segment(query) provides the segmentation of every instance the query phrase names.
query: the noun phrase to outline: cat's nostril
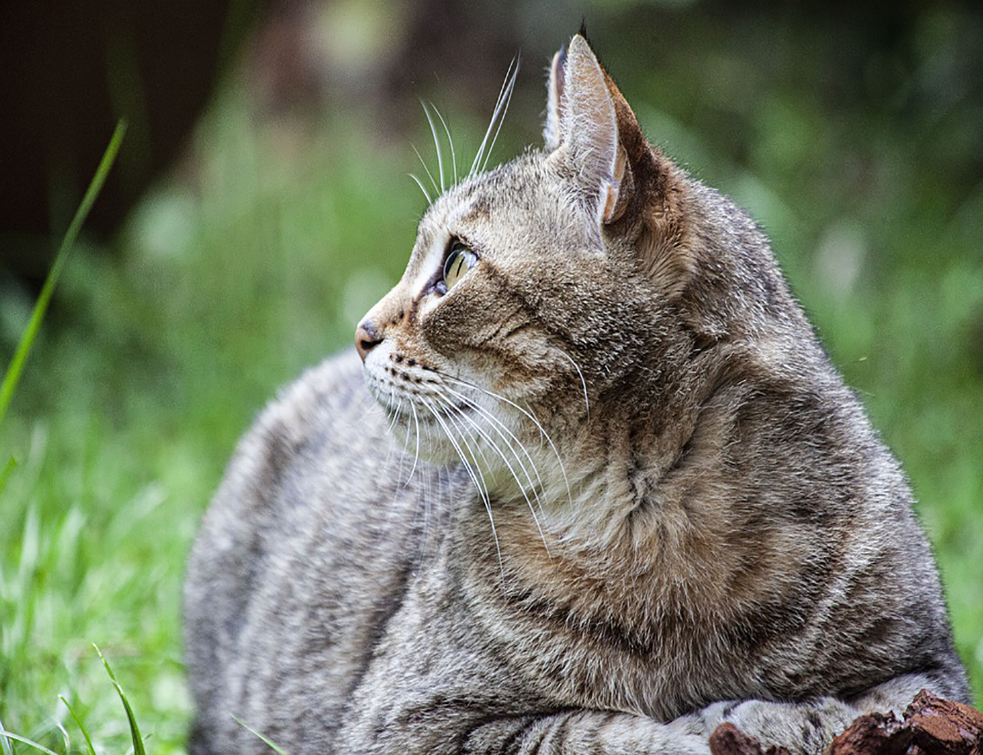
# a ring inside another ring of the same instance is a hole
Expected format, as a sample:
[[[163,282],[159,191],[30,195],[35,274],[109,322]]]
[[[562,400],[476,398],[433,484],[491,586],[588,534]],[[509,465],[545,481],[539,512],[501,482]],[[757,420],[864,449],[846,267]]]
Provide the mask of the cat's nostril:
[[[355,342],[356,348],[363,362],[370,351],[384,340],[380,333],[370,321],[366,320],[361,323],[357,328],[355,334]]]

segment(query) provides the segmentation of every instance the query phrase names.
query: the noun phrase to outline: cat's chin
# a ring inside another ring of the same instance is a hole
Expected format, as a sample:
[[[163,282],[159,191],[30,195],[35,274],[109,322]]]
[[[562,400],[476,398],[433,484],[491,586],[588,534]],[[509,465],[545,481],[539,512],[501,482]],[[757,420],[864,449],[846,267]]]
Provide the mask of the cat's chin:
[[[412,418],[397,416],[390,429],[390,433],[407,454],[421,461],[440,466],[445,466],[459,462],[460,458],[454,447],[437,424],[428,422],[422,416],[418,425]]]

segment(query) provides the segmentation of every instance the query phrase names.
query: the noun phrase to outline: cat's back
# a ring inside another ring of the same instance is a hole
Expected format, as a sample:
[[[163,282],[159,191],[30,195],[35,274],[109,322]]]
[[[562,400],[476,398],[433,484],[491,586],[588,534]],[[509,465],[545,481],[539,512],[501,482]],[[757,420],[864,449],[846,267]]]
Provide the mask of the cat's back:
[[[324,721],[340,720],[345,702],[364,670],[388,617],[399,608],[410,579],[425,550],[438,544],[442,512],[420,504],[423,492],[456,484],[453,479],[406,454],[390,437],[385,415],[364,389],[357,356],[352,352],[332,358],[307,372],[266,409],[240,444],[201,527],[190,559],[185,594],[188,661],[201,705],[191,744],[192,752],[202,752],[196,741],[226,751],[241,750],[254,736],[241,728],[229,732],[228,717],[233,711],[245,724],[276,741],[278,731],[290,729],[292,738],[305,731],[313,742],[331,734]],[[293,703],[275,711],[267,705],[270,694]]]

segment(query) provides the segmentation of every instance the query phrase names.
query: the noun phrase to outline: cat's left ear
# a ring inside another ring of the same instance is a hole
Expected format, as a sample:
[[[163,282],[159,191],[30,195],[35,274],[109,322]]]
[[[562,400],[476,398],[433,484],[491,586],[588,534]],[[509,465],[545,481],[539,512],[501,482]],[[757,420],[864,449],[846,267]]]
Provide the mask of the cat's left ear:
[[[551,152],[550,159],[563,162],[572,169],[582,187],[596,203],[599,220],[604,223],[614,222],[624,207],[621,187],[626,165],[625,153],[619,142],[619,132],[614,101],[608,88],[607,78],[588,42],[580,33],[572,38],[568,51],[561,49],[554,57],[549,78],[547,112],[544,134],[547,151]]]

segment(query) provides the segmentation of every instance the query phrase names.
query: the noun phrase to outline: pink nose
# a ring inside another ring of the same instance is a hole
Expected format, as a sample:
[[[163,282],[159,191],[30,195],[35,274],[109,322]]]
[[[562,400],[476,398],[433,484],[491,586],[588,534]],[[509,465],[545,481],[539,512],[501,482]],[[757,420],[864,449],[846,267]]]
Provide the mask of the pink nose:
[[[371,350],[383,341],[382,337],[371,322],[367,320],[361,323],[357,328],[355,334],[355,346],[363,362]]]

